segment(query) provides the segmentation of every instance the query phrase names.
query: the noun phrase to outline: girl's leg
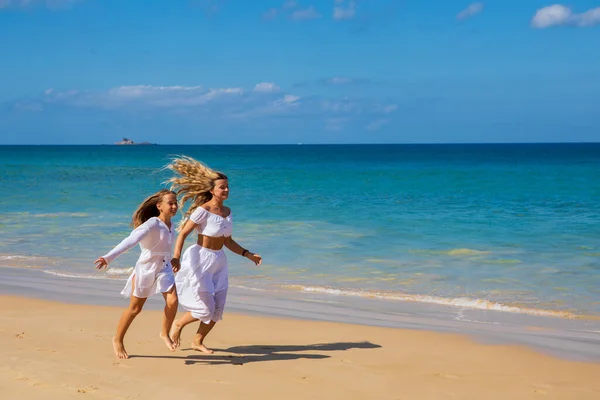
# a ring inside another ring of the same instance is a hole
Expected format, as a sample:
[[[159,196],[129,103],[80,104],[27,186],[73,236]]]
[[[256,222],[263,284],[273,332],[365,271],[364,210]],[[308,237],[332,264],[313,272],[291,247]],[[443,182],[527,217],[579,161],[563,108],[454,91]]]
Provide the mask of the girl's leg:
[[[178,306],[178,302],[177,293],[174,285],[170,291],[163,294],[165,301],[164,313],[162,319],[162,327],[160,335],[169,350],[174,351],[176,346],[173,342],[169,336],[169,332],[171,328],[176,315]]]
[[[203,343],[204,340],[208,334],[212,329],[215,326],[216,322],[211,320],[209,324],[201,323],[195,336],[192,345],[192,349],[200,351],[211,355],[214,351],[206,347]]]
[[[191,312],[186,312],[181,318],[174,321],[171,329],[170,336],[171,339],[177,348],[180,344],[180,338],[182,330],[185,326],[191,323],[198,321],[198,319],[192,316]]]
[[[131,295],[129,307],[123,312],[119,321],[115,337],[113,337],[113,348],[116,356],[120,359],[127,359],[128,355],[124,347],[124,337],[128,329],[135,318],[141,311],[147,299],[145,298],[139,298]],[[132,281],[132,288],[135,288],[135,276]]]

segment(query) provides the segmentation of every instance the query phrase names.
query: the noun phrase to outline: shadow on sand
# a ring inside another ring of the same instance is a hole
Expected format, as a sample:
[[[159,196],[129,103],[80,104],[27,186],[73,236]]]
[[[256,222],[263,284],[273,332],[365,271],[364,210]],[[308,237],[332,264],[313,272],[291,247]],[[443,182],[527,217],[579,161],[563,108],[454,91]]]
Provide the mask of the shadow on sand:
[[[215,353],[211,355],[205,354],[196,354],[184,356],[176,356],[130,355],[130,359],[137,358],[152,358],[175,359],[183,360],[186,365],[202,364],[213,365],[221,365],[225,364],[238,365],[255,362],[274,361],[305,359],[321,359],[330,358],[330,355],[322,354],[305,354],[302,352],[321,352],[344,351],[352,349],[372,349],[379,348],[382,346],[368,342],[338,342],[336,343],[331,343],[304,345],[259,345],[237,346],[224,349],[214,348]],[[190,348],[185,348],[180,351],[195,351]],[[224,355],[218,354],[222,352],[225,353],[234,353]]]

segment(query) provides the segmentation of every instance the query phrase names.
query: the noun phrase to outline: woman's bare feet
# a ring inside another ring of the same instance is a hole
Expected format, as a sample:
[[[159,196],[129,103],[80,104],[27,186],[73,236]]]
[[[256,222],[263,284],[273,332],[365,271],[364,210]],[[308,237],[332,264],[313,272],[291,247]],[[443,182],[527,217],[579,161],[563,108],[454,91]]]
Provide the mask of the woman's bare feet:
[[[128,359],[128,355],[124,347],[124,345],[122,341],[116,340],[118,339],[115,337],[112,338],[113,349],[117,358],[122,359]]]
[[[191,348],[194,350],[202,352],[208,354],[212,354],[215,352],[211,349],[207,348],[204,344],[199,343],[192,343]]]
[[[175,348],[179,347],[180,345],[180,337],[183,326],[179,325],[179,320],[175,319],[173,323],[171,328],[170,335],[169,335],[172,342]]]
[[[176,347],[168,335],[161,333],[159,336],[164,342],[166,346],[170,351],[174,351]]]

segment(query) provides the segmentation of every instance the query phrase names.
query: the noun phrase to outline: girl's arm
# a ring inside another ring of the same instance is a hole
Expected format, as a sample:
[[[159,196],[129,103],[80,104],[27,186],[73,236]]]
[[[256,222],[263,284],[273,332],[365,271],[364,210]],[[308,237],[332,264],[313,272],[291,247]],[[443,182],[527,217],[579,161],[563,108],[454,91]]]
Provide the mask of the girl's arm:
[[[149,220],[132,231],[128,237],[123,240],[114,248],[110,252],[103,256],[98,258],[95,262],[96,268],[101,269],[106,267],[111,262],[119,256],[133,247],[138,244],[150,233],[150,225]]]
[[[196,228],[197,224],[190,219],[185,224],[179,233],[175,245],[174,250],[173,257],[171,261],[171,265],[174,272],[178,272],[180,268],[180,258],[184,243],[188,235]]]
[[[262,257],[259,255],[251,252],[244,248],[240,245],[230,236],[225,238],[224,245],[231,251],[237,254],[247,258],[254,262],[258,267],[262,262]]]

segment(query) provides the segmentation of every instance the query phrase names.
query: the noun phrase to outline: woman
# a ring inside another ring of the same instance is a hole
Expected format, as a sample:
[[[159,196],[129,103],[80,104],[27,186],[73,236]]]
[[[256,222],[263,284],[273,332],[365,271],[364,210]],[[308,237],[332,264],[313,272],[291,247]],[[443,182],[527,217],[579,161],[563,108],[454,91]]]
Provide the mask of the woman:
[[[183,206],[189,200],[191,205],[184,218],[175,246],[171,264],[176,268],[182,267],[175,279],[180,304],[187,311],[181,319],[175,321],[171,333],[171,339],[175,345],[179,347],[181,331],[188,324],[200,320],[200,324],[192,344],[193,349],[209,354],[213,352],[204,345],[205,338],[217,322],[222,319],[228,288],[228,266],[223,247],[252,261],[257,265],[261,264],[262,258],[239,245],[232,237],[233,224],[231,210],[223,204],[229,195],[228,177],[222,173],[214,171],[190,157],[181,157],[173,160],[167,167],[179,175],[169,181],[178,195],[182,195],[181,202]],[[198,243],[187,248],[180,263],[180,255],[186,238],[194,230],[198,231]]]
[[[113,348],[116,356],[120,359],[125,359],[129,357],[124,346],[124,337],[129,327],[135,318],[141,311],[148,297],[156,293],[162,293],[165,301],[165,305],[160,336],[169,350],[174,351],[175,347],[169,336],[169,331],[177,312],[178,304],[174,274],[179,267],[172,267],[170,263],[174,238],[174,232],[171,221],[172,217],[176,215],[178,208],[176,194],[169,190],[161,190],[146,199],[133,214],[132,225],[135,229],[118,245],[107,254],[97,259],[95,263],[98,269],[103,269],[120,255],[139,244],[142,251],[133,271],[128,280],[121,294],[131,299],[128,309],[124,311],[118,324],[116,335],[113,339]]]

